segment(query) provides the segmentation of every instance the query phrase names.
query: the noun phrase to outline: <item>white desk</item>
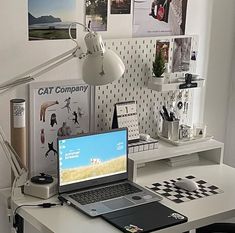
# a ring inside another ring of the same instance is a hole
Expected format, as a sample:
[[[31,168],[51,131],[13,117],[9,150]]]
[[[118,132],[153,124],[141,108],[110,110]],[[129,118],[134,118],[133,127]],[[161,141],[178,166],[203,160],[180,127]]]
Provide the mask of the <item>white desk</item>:
[[[177,204],[169,200],[164,198],[162,202],[164,204],[188,217],[188,222],[183,224],[157,231],[157,233],[174,233],[183,232],[187,230],[192,229],[226,219],[231,218],[235,216],[235,169],[223,164],[216,164],[210,161],[206,161],[202,159],[199,163],[181,168],[175,168],[173,169],[159,162],[153,162],[146,167],[138,170],[138,174],[140,174],[140,178],[137,178],[137,182],[144,185],[163,180],[180,176],[190,175],[191,174],[208,182],[215,185],[224,190],[224,193],[216,195],[179,204]],[[47,209],[25,207],[19,210],[19,214],[41,232],[46,233],[94,233],[92,232],[101,233],[121,232],[100,218],[96,218],[92,219],[69,206],[63,206]],[[16,201],[16,205],[43,202],[31,197],[25,196],[25,198],[20,201]],[[56,197],[47,201],[53,202],[56,201]]]

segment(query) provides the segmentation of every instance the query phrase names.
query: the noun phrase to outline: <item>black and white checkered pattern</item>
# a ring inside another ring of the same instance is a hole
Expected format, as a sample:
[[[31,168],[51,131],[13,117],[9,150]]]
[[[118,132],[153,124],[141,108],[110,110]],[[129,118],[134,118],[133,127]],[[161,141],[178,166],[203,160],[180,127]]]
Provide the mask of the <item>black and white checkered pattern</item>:
[[[199,189],[197,191],[189,192],[185,190],[179,188],[175,186],[175,182],[183,178],[178,178],[165,181],[157,183],[155,183],[146,187],[152,190],[166,198],[175,202],[176,203],[181,203],[200,198],[202,198],[213,195],[223,193],[223,190],[219,189],[217,186],[210,184],[204,180],[198,179],[191,175],[190,176],[186,176],[185,178],[194,180],[198,185]]]

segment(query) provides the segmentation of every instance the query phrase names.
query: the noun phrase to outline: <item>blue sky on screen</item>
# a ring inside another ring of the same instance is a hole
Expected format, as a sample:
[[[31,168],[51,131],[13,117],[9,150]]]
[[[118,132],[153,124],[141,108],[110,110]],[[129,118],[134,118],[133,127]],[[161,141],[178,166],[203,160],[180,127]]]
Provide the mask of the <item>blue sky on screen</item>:
[[[35,17],[37,17],[51,15],[55,17],[60,17],[63,22],[70,21],[75,21],[76,7],[76,0],[28,0],[28,11]]]
[[[63,169],[74,168],[83,166],[87,166],[91,164],[91,158],[99,159],[103,162],[126,155],[126,137],[126,130],[120,131],[114,131],[107,133],[98,134],[81,137],[66,139],[68,140],[59,140],[59,155],[61,164],[60,168]]]

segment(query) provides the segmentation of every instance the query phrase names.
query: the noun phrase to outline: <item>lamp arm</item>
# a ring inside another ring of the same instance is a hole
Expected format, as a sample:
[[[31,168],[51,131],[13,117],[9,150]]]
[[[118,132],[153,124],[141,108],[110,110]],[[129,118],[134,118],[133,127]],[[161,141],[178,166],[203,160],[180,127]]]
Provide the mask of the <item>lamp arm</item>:
[[[38,77],[52,70],[62,64],[63,64],[68,61],[77,56],[76,55],[74,52],[73,54],[72,54],[57,62],[51,65],[35,74],[31,76],[30,77],[34,80]]]
[[[14,87],[24,84],[28,83],[34,80],[38,77],[47,72],[53,69],[71,59],[75,57],[81,58],[84,57],[84,54],[79,46],[76,46],[76,47],[64,53],[45,62],[21,74],[4,83],[0,85],[0,94],[4,93],[5,92]],[[33,75],[29,75],[36,72],[38,71],[40,71],[39,72]]]
[[[20,163],[20,160],[17,154],[10,144],[7,140],[2,128],[0,126],[0,143],[11,167],[13,171],[15,177],[16,177],[20,176],[22,168],[24,168],[25,169],[22,163]]]
[[[7,148],[6,144],[2,141],[0,141],[0,143],[2,147],[8,161],[10,165],[15,177],[18,176],[19,176],[19,172],[12,160],[12,158]]]
[[[1,145],[12,170],[14,174],[15,178],[13,183],[12,186],[11,199],[13,200],[22,197],[22,192],[21,188],[26,182],[28,178],[28,172],[27,170],[21,162],[19,157],[12,146],[10,144],[7,140],[2,128],[0,126],[0,145]]]
[[[26,168],[21,161],[21,160],[18,155],[14,149],[8,141],[5,141],[5,143],[8,149],[11,154],[11,157],[14,164],[18,172],[18,174],[21,174],[22,169],[28,170]]]

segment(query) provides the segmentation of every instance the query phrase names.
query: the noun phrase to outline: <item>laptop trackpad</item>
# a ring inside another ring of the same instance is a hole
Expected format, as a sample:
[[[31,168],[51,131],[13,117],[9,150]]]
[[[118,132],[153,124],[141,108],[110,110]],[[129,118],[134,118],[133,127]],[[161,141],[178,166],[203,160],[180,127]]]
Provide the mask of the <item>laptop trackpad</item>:
[[[107,201],[102,202],[105,206],[111,209],[118,209],[131,206],[133,205],[133,202],[130,201],[124,197],[116,199],[114,199]]]

